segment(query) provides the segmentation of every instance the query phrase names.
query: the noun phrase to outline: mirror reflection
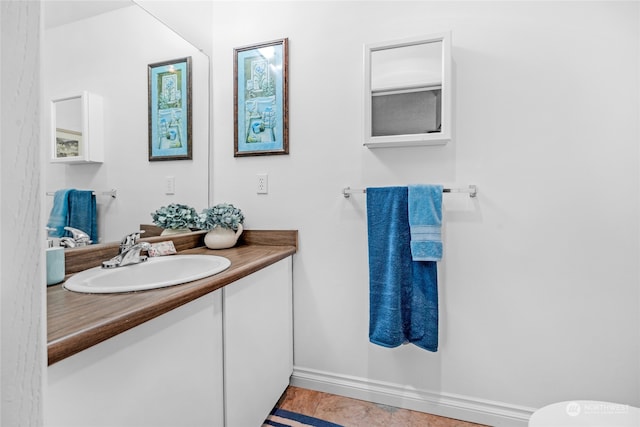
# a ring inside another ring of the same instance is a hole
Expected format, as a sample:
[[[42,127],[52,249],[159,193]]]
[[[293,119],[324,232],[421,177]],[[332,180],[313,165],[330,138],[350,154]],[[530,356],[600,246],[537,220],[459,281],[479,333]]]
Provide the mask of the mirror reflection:
[[[170,203],[183,203],[200,210],[208,205],[209,109],[209,58],[135,3],[119,1],[117,9],[68,21],[55,21],[56,16],[65,15],[64,7],[70,16],[94,2],[56,2],[45,2],[45,31],[43,39],[43,90],[45,98],[50,101],[67,98],[86,91],[100,95],[103,102],[103,163],[74,163],[51,160],[51,143],[46,143],[45,166],[45,213],[53,209],[56,190],[74,189],[93,192],[97,206],[98,243],[118,241],[125,235],[139,229],[141,224],[151,224],[151,212]],[[148,64],[186,57],[192,57],[193,111],[192,120],[193,159],[148,162]],[[76,153],[74,143],[60,145],[61,156]],[[66,102],[55,107],[57,117],[67,108]],[[51,111],[44,111],[46,123],[51,123]],[[172,188],[166,186],[169,181],[173,183]],[[52,133],[47,126],[46,135]]]
[[[372,123],[372,136],[430,133],[439,132],[441,125],[442,53],[442,42],[433,42],[372,51],[371,56]]]
[[[78,96],[70,98],[57,100],[52,101],[52,118],[54,135],[54,146],[52,156],[55,159],[61,158],[82,157],[82,142],[83,138],[82,119],[83,115],[81,97]]]

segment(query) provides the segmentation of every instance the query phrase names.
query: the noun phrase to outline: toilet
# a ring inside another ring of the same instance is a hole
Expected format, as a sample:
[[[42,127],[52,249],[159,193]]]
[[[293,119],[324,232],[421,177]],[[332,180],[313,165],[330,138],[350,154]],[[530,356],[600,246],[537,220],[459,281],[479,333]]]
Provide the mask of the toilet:
[[[640,426],[640,409],[632,406],[602,401],[580,400],[568,401],[551,404],[536,411],[531,417],[529,421],[529,427],[635,427]]]

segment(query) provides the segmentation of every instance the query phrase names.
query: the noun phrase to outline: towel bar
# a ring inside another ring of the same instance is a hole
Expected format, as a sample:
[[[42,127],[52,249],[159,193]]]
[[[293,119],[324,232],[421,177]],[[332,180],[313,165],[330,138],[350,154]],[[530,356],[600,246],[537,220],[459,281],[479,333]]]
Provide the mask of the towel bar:
[[[477,185],[470,185],[466,188],[443,188],[443,193],[468,193],[469,197],[473,198],[477,196]],[[351,194],[366,193],[366,189],[353,189],[349,187],[344,187],[342,193],[345,198],[349,198]]]
[[[93,191],[93,195],[98,195],[109,196],[113,198],[116,198],[117,194],[117,190],[113,189],[112,190],[102,191]],[[48,196],[54,196],[56,192],[46,192],[47,197]]]

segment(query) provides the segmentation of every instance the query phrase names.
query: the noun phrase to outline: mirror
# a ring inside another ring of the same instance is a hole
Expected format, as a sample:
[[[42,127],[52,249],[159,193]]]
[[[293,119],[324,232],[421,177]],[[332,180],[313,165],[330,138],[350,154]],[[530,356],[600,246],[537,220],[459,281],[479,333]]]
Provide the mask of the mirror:
[[[365,90],[365,140],[364,145],[370,148],[379,147],[444,144],[451,138],[451,74],[450,33],[443,33],[390,42],[365,45],[365,68],[364,72]]]
[[[54,99],[51,103],[51,162],[71,163],[99,163],[103,161],[103,122],[102,97],[85,91],[79,95],[58,99]]]
[[[208,206],[209,190],[209,126],[210,58],[136,3],[121,0],[116,2],[88,1],[44,1],[45,30],[43,37],[42,61],[43,95],[47,101],[69,99],[56,104],[55,115],[59,117],[63,109],[77,109],[76,95],[85,93],[101,95],[103,111],[103,163],[65,162],[62,158],[55,162],[46,162],[43,169],[45,186],[44,191],[46,216],[52,209],[54,191],[69,188],[95,191],[97,207],[99,243],[118,241],[126,234],[138,230],[141,224],[150,224],[152,220],[150,213],[171,203],[185,203],[199,211]],[[148,65],[184,57],[192,57],[192,159],[148,162]],[[50,17],[79,14],[83,8],[93,8],[106,5],[110,10],[100,10],[53,25],[46,24]],[[47,127],[43,134],[49,135],[52,111],[44,109],[43,120]],[[45,159],[51,159],[51,143],[48,138],[43,150]],[[64,148],[75,154],[74,143]],[[175,183],[168,189],[167,182]]]

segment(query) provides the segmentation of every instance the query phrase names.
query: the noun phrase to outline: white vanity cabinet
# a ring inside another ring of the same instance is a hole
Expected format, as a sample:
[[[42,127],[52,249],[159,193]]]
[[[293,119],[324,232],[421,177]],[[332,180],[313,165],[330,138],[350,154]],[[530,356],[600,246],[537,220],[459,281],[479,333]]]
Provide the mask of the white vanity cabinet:
[[[224,302],[224,343],[226,427],[234,427],[261,426],[264,420],[276,403],[288,385],[293,369],[292,282],[291,256],[288,258],[223,288]]]
[[[223,414],[222,395],[222,293],[218,291],[204,296],[48,367],[48,385],[45,396],[44,426],[49,427],[111,427],[146,426],[150,427],[201,426],[221,426]]]
[[[201,427],[235,427],[260,426],[288,384],[292,369],[292,290],[291,255],[241,279],[50,366],[47,371],[48,385],[45,391],[45,427],[145,427]]]

